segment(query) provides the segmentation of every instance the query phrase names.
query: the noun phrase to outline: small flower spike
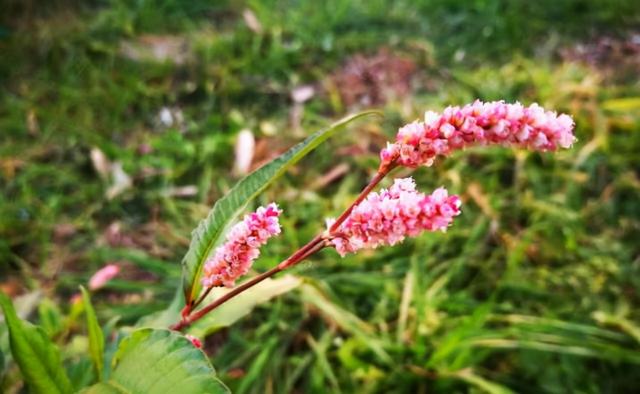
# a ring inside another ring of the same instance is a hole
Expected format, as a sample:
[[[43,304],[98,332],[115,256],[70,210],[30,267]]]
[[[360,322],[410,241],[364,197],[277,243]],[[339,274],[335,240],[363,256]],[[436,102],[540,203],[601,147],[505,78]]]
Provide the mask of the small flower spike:
[[[329,235],[331,242],[341,256],[351,253],[364,248],[376,248],[382,245],[393,245],[402,241],[408,236],[414,237],[425,231],[446,230],[453,220],[460,212],[461,203],[458,196],[449,196],[445,188],[439,188],[430,195],[426,195],[417,191],[413,178],[395,179],[393,185],[387,190],[383,189],[380,193],[370,193],[365,200],[355,207],[349,216],[336,232]]]
[[[573,133],[574,123],[570,115],[547,111],[535,103],[527,107],[519,103],[509,104],[502,101],[484,103],[480,100],[462,107],[448,107],[440,114],[430,111],[426,112],[424,122],[413,122],[399,129],[395,143],[391,144],[381,151],[381,166],[387,166],[393,162],[412,168],[422,165],[431,166],[437,156],[448,156],[454,151],[473,145],[482,145],[497,144],[505,146],[513,146],[540,151],[554,151],[560,147],[569,148],[576,140]]]
[[[280,233],[281,229],[278,218],[281,212],[274,202],[267,206],[258,208],[256,212],[246,215],[243,220],[231,228],[226,238],[226,242],[216,250],[215,255],[205,263],[202,283],[204,287],[221,286],[232,287],[236,279],[247,273],[253,263],[260,253],[259,248],[266,243],[268,239]]]

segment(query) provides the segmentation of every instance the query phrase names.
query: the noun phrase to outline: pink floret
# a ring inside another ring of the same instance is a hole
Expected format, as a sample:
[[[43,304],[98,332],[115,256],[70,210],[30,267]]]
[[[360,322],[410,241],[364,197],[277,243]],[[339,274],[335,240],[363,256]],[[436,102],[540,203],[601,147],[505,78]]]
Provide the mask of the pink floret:
[[[519,103],[509,104],[502,101],[484,103],[480,100],[462,107],[448,107],[440,114],[430,111],[426,112],[424,121],[411,123],[400,128],[396,137],[396,142],[387,146],[380,154],[382,165],[387,165],[396,160],[401,165],[412,168],[422,165],[431,166],[437,156],[448,156],[454,151],[473,145],[485,145],[494,144],[517,147],[540,151],[553,151],[559,148],[569,148],[576,140],[573,133],[574,123],[570,116],[546,110],[535,103],[527,107]]]
[[[445,188],[439,188],[430,195],[426,195],[417,191],[415,183],[412,178],[395,179],[393,186],[388,189],[384,189],[377,193],[370,193],[365,200],[355,207],[349,216],[339,228],[331,239],[333,245],[341,256],[351,253],[364,248],[376,248],[382,245],[393,245],[403,241],[407,236],[414,237],[425,231],[445,231],[452,222],[454,217],[460,214],[460,200],[458,196],[449,196]]]
[[[274,202],[267,206],[258,208],[256,212],[246,215],[243,220],[230,229],[225,242],[222,246],[218,247],[213,257],[205,263],[202,283],[204,287],[219,286],[233,287],[236,279],[247,273],[260,253],[259,248],[266,243],[268,239],[280,233],[281,229],[278,218],[281,212]]]

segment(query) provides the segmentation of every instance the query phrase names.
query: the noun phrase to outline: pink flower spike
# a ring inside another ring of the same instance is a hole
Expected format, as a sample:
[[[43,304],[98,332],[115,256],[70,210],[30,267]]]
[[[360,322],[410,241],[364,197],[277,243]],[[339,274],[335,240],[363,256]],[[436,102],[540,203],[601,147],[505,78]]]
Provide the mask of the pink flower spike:
[[[430,195],[426,195],[417,191],[415,183],[412,178],[395,179],[393,186],[388,189],[384,189],[377,193],[370,193],[365,200],[355,207],[347,219],[330,238],[331,242],[341,256],[351,253],[364,248],[376,248],[382,245],[393,245],[403,241],[407,236],[414,237],[425,231],[445,231],[452,222],[454,217],[460,214],[460,200],[458,196],[449,196],[445,188],[439,188]]]
[[[93,274],[89,281],[88,286],[90,290],[95,290],[99,289],[103,287],[111,280],[118,275],[120,271],[120,266],[113,264],[108,264]]]
[[[222,246],[218,247],[213,257],[205,263],[202,283],[204,287],[221,286],[233,287],[236,279],[247,273],[253,263],[259,255],[259,248],[266,243],[268,239],[280,233],[281,229],[278,218],[281,212],[274,202],[264,207],[260,207],[256,211],[245,216],[242,221],[231,228],[226,237],[226,241]]]
[[[574,125],[573,119],[568,115],[545,110],[535,103],[525,108],[521,103],[509,104],[502,101],[485,103],[478,101],[463,107],[448,107],[440,114],[430,111],[426,111],[424,122],[414,122],[400,128],[396,137],[396,142],[387,146],[380,154],[382,167],[396,160],[401,165],[412,168],[422,165],[431,166],[438,156],[448,156],[454,151],[473,145],[486,145],[493,144],[517,147],[540,151],[554,151],[560,148],[570,148],[576,139],[573,133]]]
[[[202,347],[202,343],[201,340],[196,337],[189,334],[186,334],[185,336],[193,345],[195,347],[199,349],[203,348]]]

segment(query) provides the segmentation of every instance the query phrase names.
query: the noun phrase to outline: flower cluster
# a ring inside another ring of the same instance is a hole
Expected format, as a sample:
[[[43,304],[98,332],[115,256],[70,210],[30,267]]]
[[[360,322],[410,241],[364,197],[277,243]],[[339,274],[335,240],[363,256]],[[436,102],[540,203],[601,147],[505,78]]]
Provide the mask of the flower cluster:
[[[513,146],[542,151],[553,151],[559,147],[569,148],[575,140],[573,133],[574,123],[571,117],[567,115],[545,110],[536,103],[526,107],[519,103],[509,104],[502,101],[485,103],[478,101],[463,107],[448,107],[440,114],[430,111],[426,112],[424,122],[413,122],[399,129],[395,143],[389,144],[380,154],[383,167],[395,161],[399,164],[412,168],[421,165],[431,166],[436,157],[450,155],[453,151],[475,144],[483,145],[490,144],[499,144],[507,146]]]
[[[237,278],[247,273],[253,262],[260,254],[259,248],[266,243],[269,238],[280,233],[281,229],[278,218],[281,212],[274,202],[267,206],[258,208],[256,212],[246,215],[243,220],[231,228],[227,236],[227,240],[222,246],[218,247],[213,258],[205,263],[202,283],[204,287],[223,286],[232,287]]]
[[[417,191],[415,183],[412,178],[395,179],[394,184],[387,190],[383,189],[380,193],[370,193],[365,200],[356,206],[345,221],[330,237],[333,245],[341,256],[351,253],[363,248],[375,248],[381,245],[393,245],[402,241],[407,236],[417,236],[423,231],[445,230],[460,212],[460,199],[456,196],[449,196],[445,188],[439,188],[430,195],[426,195]]]

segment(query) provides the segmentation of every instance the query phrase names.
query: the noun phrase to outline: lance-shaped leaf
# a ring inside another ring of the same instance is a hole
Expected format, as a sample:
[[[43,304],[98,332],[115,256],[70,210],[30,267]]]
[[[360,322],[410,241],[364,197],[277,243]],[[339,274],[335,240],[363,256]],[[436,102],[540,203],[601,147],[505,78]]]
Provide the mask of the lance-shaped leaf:
[[[190,304],[196,297],[202,288],[199,282],[204,263],[216,246],[222,241],[226,228],[234,222],[250,202],[290,167],[353,120],[372,114],[381,114],[376,111],[366,111],[346,117],[335,123],[328,128],[315,133],[280,156],[247,176],[237,183],[227,195],[217,201],[208,215],[197,227],[193,232],[190,246],[182,262],[183,280],[183,292],[186,304]]]
[[[98,378],[102,378],[104,350],[105,343],[103,333],[96,316],[95,311],[91,303],[90,296],[87,290],[82,286],[80,286],[86,315],[89,343],[89,349],[91,358],[97,373]]]
[[[4,294],[0,293],[0,305],[3,310],[6,323],[9,331],[11,352],[22,373],[25,382],[32,393],[71,393],[73,389],[63,367],[59,351],[42,329],[18,318],[15,310],[9,298]]]
[[[149,394],[172,393],[196,394],[203,393],[229,393],[228,389],[217,377],[214,369],[209,362],[205,354],[199,349],[195,348],[191,342],[181,334],[172,331],[151,329],[147,328],[134,331],[131,335],[122,341],[114,357],[114,368],[109,379],[88,388],[82,393],[89,394],[125,394],[142,393]]]

